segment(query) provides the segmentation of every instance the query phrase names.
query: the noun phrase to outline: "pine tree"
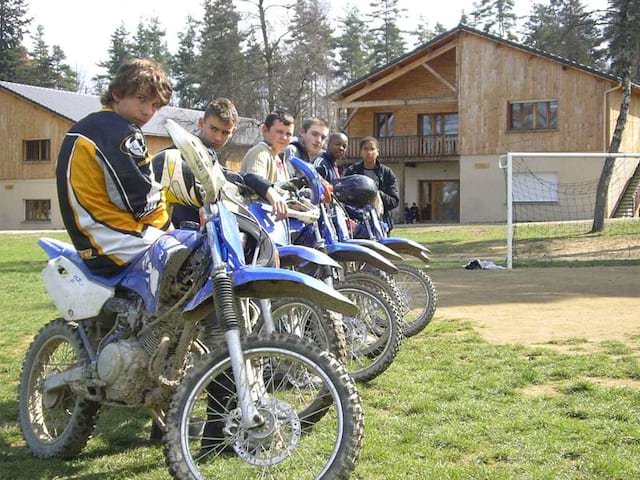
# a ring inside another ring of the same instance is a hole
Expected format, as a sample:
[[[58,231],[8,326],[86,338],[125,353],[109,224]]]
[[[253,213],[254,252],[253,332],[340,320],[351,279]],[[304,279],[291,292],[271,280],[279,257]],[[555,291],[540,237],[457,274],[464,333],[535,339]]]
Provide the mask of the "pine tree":
[[[552,0],[549,5],[538,4],[533,6],[531,14],[524,27],[524,43],[540,49],[548,51],[583,64],[599,67],[605,67],[602,61],[604,53],[599,47],[602,42],[596,19],[592,12],[586,11],[580,0]]]
[[[480,0],[474,3],[474,9],[471,15],[471,24],[475,27],[492,34],[512,40],[517,39],[513,32],[517,18],[513,12],[514,4],[514,0]]]
[[[153,17],[149,19],[140,19],[133,41],[131,48],[132,56],[140,58],[147,58],[152,59],[160,63],[167,69],[169,65],[171,56],[169,52],[165,38],[166,32],[157,17]]]
[[[341,22],[341,33],[336,39],[335,43],[337,52],[339,57],[336,63],[336,73],[339,78],[347,82],[351,82],[363,76],[373,68],[371,61],[372,37],[367,28],[367,25],[362,16],[360,11],[354,6],[349,10],[344,18]]]
[[[51,61],[51,65],[54,78],[54,88],[64,90],[73,91],[77,91],[79,86],[77,75],[69,65],[65,63],[66,55],[60,46],[54,45],[52,50]]]
[[[444,27],[444,25],[437,21],[434,27],[434,33],[436,36],[441,34],[447,31],[446,27]]]
[[[612,71],[618,75],[623,76],[624,72],[628,70],[631,78],[634,82],[640,81],[640,59],[638,55],[640,51],[640,0],[610,0],[606,16],[607,25],[604,31],[604,37],[608,42],[608,49],[607,54],[611,64]]]
[[[558,42],[557,35],[557,20],[551,7],[545,4],[533,4],[529,15],[524,25],[523,43],[532,47],[548,51],[553,51]]]
[[[33,49],[30,53],[31,63],[29,70],[29,77],[27,83],[38,86],[49,88],[55,87],[55,77],[53,67],[53,60],[49,53],[49,48],[44,39],[44,27],[39,24],[32,38],[33,42]]]
[[[421,14],[418,21],[417,28],[411,33],[416,39],[414,46],[419,46],[424,44],[430,41],[435,35],[434,30],[430,28],[428,20]]]
[[[16,82],[23,82],[25,72],[28,62],[27,51],[22,45],[23,38],[31,21],[26,15],[27,5],[25,0],[0,0],[0,80]]]
[[[285,76],[279,84],[279,97],[284,106],[295,116],[301,117],[318,116],[328,116],[328,105],[325,101],[327,91],[326,87],[331,78],[332,70],[332,30],[329,24],[326,14],[321,7],[318,0],[300,0],[295,4],[293,18],[291,26],[292,36],[293,54],[287,57],[286,72]]]
[[[233,101],[240,112],[244,112],[251,101],[246,79],[246,67],[242,47],[245,41],[245,36],[240,30],[239,26],[240,16],[232,3],[225,0],[205,0],[204,6],[205,10],[200,35],[200,56],[197,63],[197,73],[200,84],[198,90],[199,104],[204,105],[209,101],[218,97],[226,97]]]
[[[98,63],[97,66],[106,70],[106,74],[98,74],[93,78],[96,94],[105,88],[108,83],[116,74],[121,64],[125,61],[133,56],[133,47],[127,30],[122,22],[111,35],[111,42],[108,51],[108,59]]]
[[[598,61],[604,56],[604,52],[598,48],[602,41],[601,35],[594,17],[591,12],[586,11],[580,0],[552,0],[552,5],[558,12],[562,34],[561,43],[561,50],[559,54],[583,64],[601,67],[605,66]]]
[[[183,32],[178,33],[179,44],[177,54],[172,58],[171,67],[172,74],[175,79],[175,86],[174,90],[179,99],[178,106],[185,108],[197,108],[199,99],[198,94],[199,81],[197,73],[198,50],[197,41],[199,34],[199,22],[192,17],[188,15],[186,27]]]
[[[372,58],[374,66],[380,66],[388,64],[394,59],[401,56],[405,53],[405,44],[397,23],[402,17],[404,12],[398,5],[398,0],[375,0],[370,3],[371,11],[370,16],[373,22],[381,21],[382,25],[371,30],[375,40],[373,46]]]

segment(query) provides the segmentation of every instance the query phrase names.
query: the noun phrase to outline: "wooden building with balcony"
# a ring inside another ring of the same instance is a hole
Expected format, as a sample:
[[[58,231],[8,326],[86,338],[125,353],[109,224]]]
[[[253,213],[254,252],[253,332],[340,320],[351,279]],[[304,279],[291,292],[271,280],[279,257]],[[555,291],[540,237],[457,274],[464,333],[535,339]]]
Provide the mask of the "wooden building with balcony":
[[[380,144],[379,160],[392,168],[398,179],[402,205],[417,202],[421,222],[499,222],[505,220],[505,177],[499,166],[499,157],[509,151],[534,152],[606,152],[614,128],[621,99],[620,78],[557,56],[488,34],[460,24],[393,62],[372,72],[335,92],[332,100],[341,128],[349,137],[347,163],[359,160],[359,143],[362,137],[375,136]],[[621,151],[640,152],[640,89],[635,84]],[[563,181],[587,173],[597,179],[599,167],[585,159],[574,161],[566,159],[551,167]],[[399,221],[405,220],[403,207],[393,212]]]

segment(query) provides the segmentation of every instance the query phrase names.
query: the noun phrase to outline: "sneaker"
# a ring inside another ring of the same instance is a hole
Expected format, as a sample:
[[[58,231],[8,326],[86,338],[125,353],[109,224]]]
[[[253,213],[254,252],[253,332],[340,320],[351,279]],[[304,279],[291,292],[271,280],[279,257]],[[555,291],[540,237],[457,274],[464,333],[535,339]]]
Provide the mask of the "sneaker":
[[[150,443],[154,444],[158,444],[162,442],[163,440],[163,432],[161,427],[154,421],[152,421],[152,425],[149,438]]]

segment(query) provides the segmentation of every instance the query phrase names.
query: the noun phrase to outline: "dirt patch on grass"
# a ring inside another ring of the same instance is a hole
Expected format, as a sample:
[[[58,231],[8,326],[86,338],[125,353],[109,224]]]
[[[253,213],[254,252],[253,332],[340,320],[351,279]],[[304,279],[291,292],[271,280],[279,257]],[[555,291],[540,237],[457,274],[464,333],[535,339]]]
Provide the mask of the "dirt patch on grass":
[[[627,388],[635,390],[640,390],[640,381],[632,379],[627,378],[621,379],[605,378],[595,377],[587,377],[585,380],[593,384],[609,388]]]
[[[522,389],[523,395],[531,397],[551,396],[558,395],[558,391],[556,385],[545,384],[543,385],[530,385]]]
[[[640,336],[640,266],[617,267],[533,268],[493,271],[455,269],[451,270],[432,270],[430,274],[438,290],[439,300],[436,317],[452,319],[467,319],[474,322],[483,338],[493,343],[533,345],[580,352],[582,348],[591,349],[591,344],[611,340],[627,342]],[[572,344],[571,339],[580,338],[580,343]]]

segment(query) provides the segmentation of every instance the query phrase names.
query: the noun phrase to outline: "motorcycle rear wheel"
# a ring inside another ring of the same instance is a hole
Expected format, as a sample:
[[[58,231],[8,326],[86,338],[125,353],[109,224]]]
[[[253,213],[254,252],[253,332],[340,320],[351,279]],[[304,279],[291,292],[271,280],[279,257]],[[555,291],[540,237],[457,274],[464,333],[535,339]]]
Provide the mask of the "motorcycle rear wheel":
[[[57,319],[45,325],[35,337],[28,350],[23,364],[18,396],[19,412],[19,420],[24,440],[33,454],[41,458],[58,457],[69,458],[79,454],[86,445],[94,430],[100,403],[89,400],[80,395],[67,385],[46,393],[42,391],[48,375],[81,365],[88,365],[90,361],[76,327],[63,319]]]
[[[218,478],[345,479],[353,469],[363,440],[363,415],[361,402],[354,383],[342,365],[330,355],[298,339],[288,336],[275,335],[265,338],[250,338],[243,342],[245,363],[253,374],[258,409],[265,421],[261,427],[247,429],[242,425],[237,406],[237,395],[232,376],[230,361],[226,347],[212,353],[190,371],[175,393],[167,416],[165,440],[165,456],[171,475],[177,480]],[[300,414],[322,394],[329,399],[323,416],[309,429],[305,428],[306,419]],[[217,425],[218,437],[209,437],[207,422]],[[225,394],[211,397],[212,389]],[[203,441],[216,441],[208,444],[205,450]]]

